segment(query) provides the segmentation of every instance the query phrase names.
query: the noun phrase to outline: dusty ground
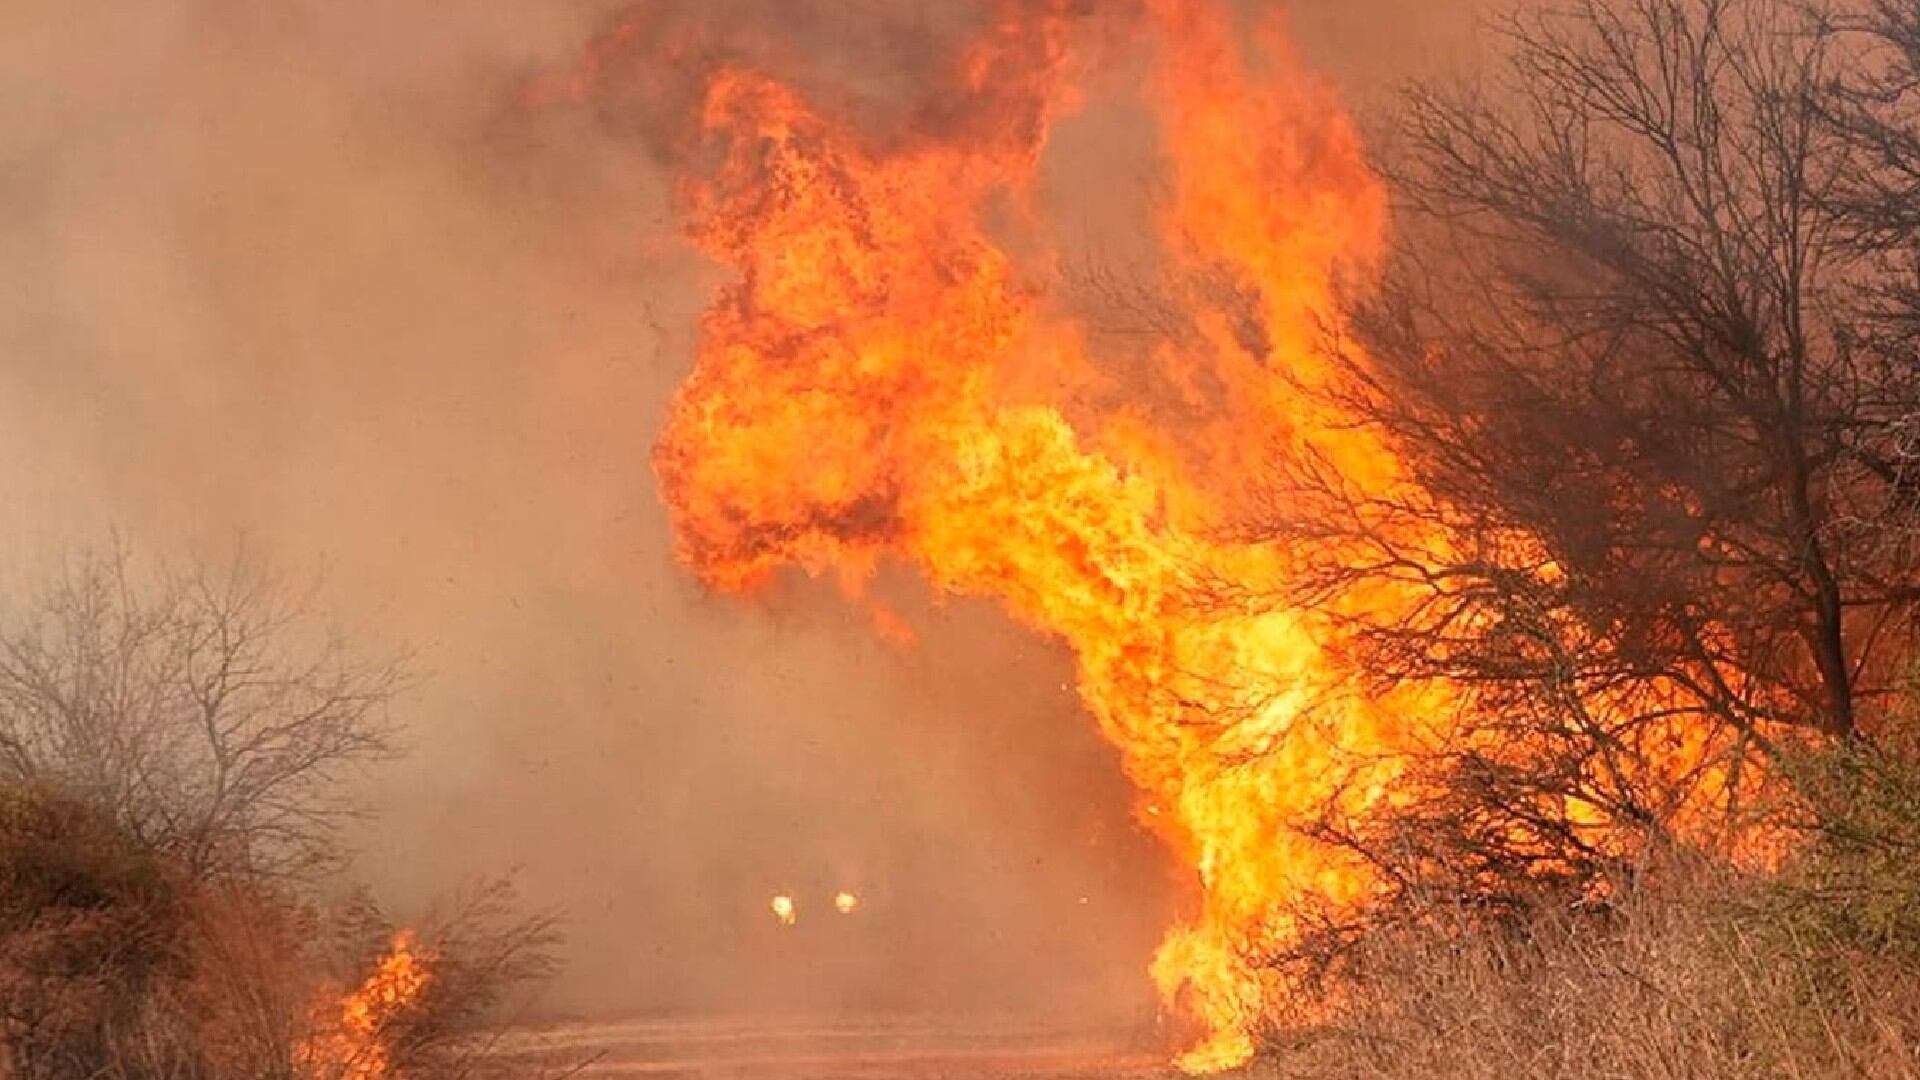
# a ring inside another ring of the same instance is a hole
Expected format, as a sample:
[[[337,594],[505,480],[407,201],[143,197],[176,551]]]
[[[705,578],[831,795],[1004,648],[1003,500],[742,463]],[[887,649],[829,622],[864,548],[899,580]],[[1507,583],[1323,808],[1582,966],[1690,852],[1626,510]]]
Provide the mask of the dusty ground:
[[[1038,1025],[1026,1022],[959,1020],[930,1017],[788,1017],[777,1019],[653,1019],[555,1026],[531,1034],[556,1061],[595,1056],[581,1076],[719,1080],[1144,1080],[1169,1076],[1164,1055],[1149,1034],[1121,1030]]]

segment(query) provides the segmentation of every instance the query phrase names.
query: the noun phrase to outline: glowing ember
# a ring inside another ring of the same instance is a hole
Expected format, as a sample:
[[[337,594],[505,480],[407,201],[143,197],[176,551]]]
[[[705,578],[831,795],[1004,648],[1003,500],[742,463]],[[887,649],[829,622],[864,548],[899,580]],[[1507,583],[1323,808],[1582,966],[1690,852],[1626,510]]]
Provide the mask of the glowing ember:
[[[794,926],[797,921],[797,907],[793,897],[785,894],[779,894],[772,898],[769,906],[776,919],[781,926]]]
[[[834,898],[834,904],[836,911],[843,915],[849,915],[855,912],[860,906],[860,900],[858,896],[850,892],[843,891],[836,894]]]
[[[393,1040],[397,1026],[414,1007],[432,979],[431,956],[418,949],[410,931],[397,932],[386,955],[357,989],[321,1007],[317,1020],[317,1032],[298,1047],[295,1057],[304,1075],[319,1080],[382,1080],[389,1076]]]

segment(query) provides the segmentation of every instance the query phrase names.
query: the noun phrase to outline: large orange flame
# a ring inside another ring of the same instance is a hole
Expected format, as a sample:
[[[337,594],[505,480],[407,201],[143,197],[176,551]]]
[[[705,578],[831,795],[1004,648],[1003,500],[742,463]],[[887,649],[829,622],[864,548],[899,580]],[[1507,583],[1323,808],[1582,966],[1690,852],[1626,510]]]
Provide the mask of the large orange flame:
[[[692,240],[734,276],[703,319],[696,367],[676,399],[654,461],[684,561],[714,587],[745,592],[785,566],[859,582],[884,558],[909,563],[941,591],[995,598],[1017,619],[1068,644],[1077,659],[1079,692],[1141,791],[1142,816],[1195,871],[1195,907],[1162,945],[1152,971],[1163,992],[1205,1030],[1180,1063],[1200,1072],[1244,1063],[1271,989],[1247,958],[1288,937],[1293,901],[1359,902],[1373,885],[1360,866],[1291,828],[1335,798],[1361,803],[1381,797],[1381,778],[1355,785],[1351,762],[1376,760],[1398,740],[1393,711],[1354,693],[1325,646],[1326,630],[1311,613],[1195,599],[1195,580],[1228,581],[1247,595],[1272,595],[1288,580],[1287,552],[1229,539],[1237,511],[1274,455],[1311,447],[1361,485],[1392,483],[1396,463],[1374,440],[1319,414],[1303,389],[1329,376],[1317,350],[1342,279],[1363,276],[1382,247],[1383,197],[1343,113],[1270,34],[1256,69],[1240,50],[1217,0],[1153,0],[1137,13],[1154,46],[1147,101],[1158,122],[1170,194],[1155,230],[1164,251],[1152,299],[1174,313],[1144,361],[1110,364],[1071,308],[1048,257],[1018,256],[986,223],[1010,217],[1038,233],[1025,209],[1050,123],[1081,97],[1071,43],[1076,3],[1017,2],[960,57],[951,76],[953,107],[910,137],[879,141],[816,108],[791,86],[743,66],[721,67],[707,81],[702,122],[713,166],[688,178]]]

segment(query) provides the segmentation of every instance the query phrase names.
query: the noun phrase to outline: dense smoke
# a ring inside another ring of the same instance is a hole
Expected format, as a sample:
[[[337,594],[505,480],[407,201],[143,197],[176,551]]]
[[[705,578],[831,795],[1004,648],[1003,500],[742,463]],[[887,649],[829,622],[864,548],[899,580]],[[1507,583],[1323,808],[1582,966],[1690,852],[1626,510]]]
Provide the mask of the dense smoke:
[[[1150,1008],[1142,972],[1169,903],[1163,858],[1131,822],[1114,756],[1078,715],[1066,658],[982,605],[932,606],[910,581],[880,586],[919,632],[913,647],[885,645],[825,584],[790,582],[758,609],[704,597],[675,570],[646,459],[712,277],[679,243],[658,156],[673,140],[672,68],[635,80],[627,95],[575,107],[539,92],[627,20],[709,55],[746,54],[843,93],[892,124],[932,123],[939,103],[918,97],[925,60],[977,24],[975,4],[854,0],[529,4],[174,0],[138,5],[32,0],[0,16],[0,225],[0,439],[10,568],[23,579],[64,549],[118,527],[156,557],[222,556],[239,538],[280,568],[323,574],[317,600],[372,647],[410,647],[423,678],[404,708],[413,755],[370,783],[381,811],[360,840],[363,874],[404,904],[470,875],[518,865],[531,898],[569,911],[574,954],[556,1003],[576,1009],[812,1003]],[[1467,15],[1451,4],[1300,0],[1293,24],[1310,62],[1365,86],[1425,63]],[[1087,242],[1122,246],[1142,191],[1114,179],[1100,155],[1125,150],[1124,117],[1092,117],[1061,129],[1046,199],[1080,206]],[[774,940],[766,899],[782,889],[800,896],[803,934]],[[870,898],[856,918],[821,927],[841,887]]]

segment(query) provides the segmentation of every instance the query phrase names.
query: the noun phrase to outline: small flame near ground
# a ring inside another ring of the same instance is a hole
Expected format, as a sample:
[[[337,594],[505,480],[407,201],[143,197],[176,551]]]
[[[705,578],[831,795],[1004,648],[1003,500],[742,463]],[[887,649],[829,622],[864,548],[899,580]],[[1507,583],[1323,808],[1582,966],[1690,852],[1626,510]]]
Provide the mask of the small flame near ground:
[[[295,1052],[303,1075],[316,1080],[385,1080],[390,1074],[392,1039],[396,1028],[432,981],[431,954],[419,947],[411,930],[397,932],[385,954],[358,988],[324,1004],[317,1012],[316,1031]]]
[[[841,891],[836,894],[833,901],[835,909],[840,915],[850,915],[856,912],[861,905],[860,899],[856,894],[846,891]]]

